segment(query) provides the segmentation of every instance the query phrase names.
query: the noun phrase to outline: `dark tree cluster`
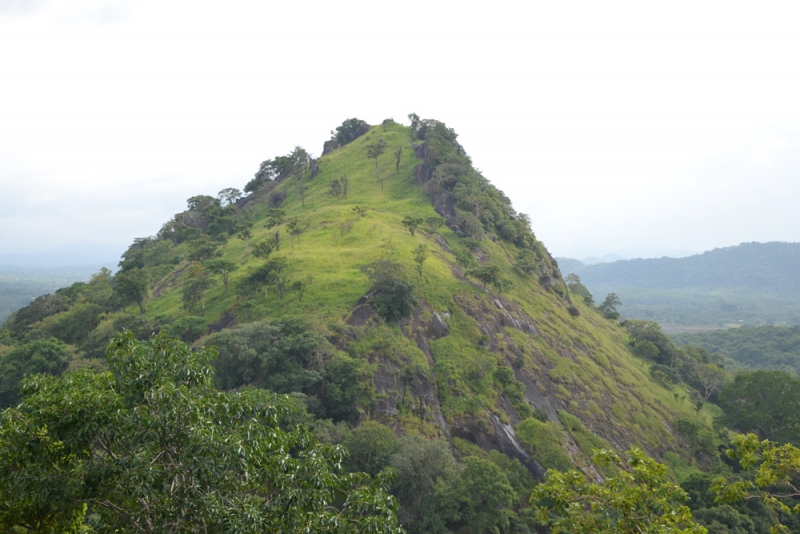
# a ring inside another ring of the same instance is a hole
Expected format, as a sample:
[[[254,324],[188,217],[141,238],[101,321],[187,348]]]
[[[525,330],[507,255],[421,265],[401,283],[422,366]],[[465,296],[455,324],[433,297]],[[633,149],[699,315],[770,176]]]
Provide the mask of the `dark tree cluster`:
[[[301,147],[297,146],[291,153],[283,156],[277,156],[273,159],[266,160],[261,163],[258,170],[255,174],[253,179],[248,182],[244,187],[244,191],[248,193],[255,193],[263,186],[272,181],[280,181],[290,176],[301,177],[303,173],[308,167],[311,162],[310,154],[306,150]]]

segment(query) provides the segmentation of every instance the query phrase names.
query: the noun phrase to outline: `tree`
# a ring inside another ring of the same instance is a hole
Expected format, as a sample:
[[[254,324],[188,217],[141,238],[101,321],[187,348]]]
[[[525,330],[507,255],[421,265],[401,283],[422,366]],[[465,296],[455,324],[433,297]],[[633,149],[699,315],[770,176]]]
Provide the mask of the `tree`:
[[[374,476],[388,465],[389,457],[395,452],[397,445],[397,439],[390,428],[375,421],[366,421],[359,426],[345,435],[343,443],[350,454],[346,464],[351,471],[358,472],[365,472]]]
[[[707,530],[695,522],[689,508],[682,504],[687,498],[686,491],[668,480],[666,467],[649,458],[639,449],[634,447],[627,452],[627,470],[618,455],[612,451],[603,449],[596,452],[593,460],[596,465],[603,466],[618,465],[621,469],[617,474],[607,477],[602,484],[596,484],[588,481],[582,472],[574,470],[563,473],[552,469],[548,470],[546,481],[535,488],[530,500],[535,506],[538,521],[548,527],[552,533],[587,534],[604,533],[627,534],[705,534]]]
[[[342,198],[346,200],[347,197],[349,182],[347,175],[343,175],[339,179],[341,183],[342,191]]]
[[[726,371],[717,365],[709,363],[698,363],[695,368],[698,377],[703,388],[703,400],[708,401],[710,397],[720,392],[731,380],[731,375]]]
[[[205,307],[205,296],[206,290],[214,286],[217,282],[211,276],[211,271],[202,264],[198,263],[193,263],[189,268],[187,272],[187,280],[184,284],[183,288],[182,299],[184,309],[193,310],[199,302],[201,307],[202,315],[204,315]]]
[[[385,152],[387,145],[386,141],[382,138],[377,141],[373,143],[367,145],[367,156],[370,158],[375,160],[375,166],[377,170],[378,164],[378,158]]]
[[[19,346],[0,357],[0,408],[16,405],[19,400],[19,383],[25,376],[38,373],[45,373],[53,375],[59,375],[65,371],[74,355],[74,349],[60,340],[53,338],[39,339]]]
[[[291,159],[291,173],[298,181],[301,180],[304,172],[311,160],[311,156],[306,150],[299,146],[296,146],[293,152],[289,156]]]
[[[406,435],[398,440],[396,452],[390,457],[389,464],[397,473],[392,490],[400,502],[401,523],[410,533],[419,534],[434,532],[447,532],[446,524],[458,517],[452,489],[458,477],[458,468],[447,442],[443,440],[430,441],[419,436]]]
[[[301,206],[304,207],[305,196],[308,189],[305,185],[301,185],[299,186],[298,187],[298,192],[300,196],[301,200]]]
[[[245,242],[245,260],[248,255],[248,244],[249,240],[252,236],[252,231],[253,223],[249,222],[246,222],[239,227],[239,232],[237,237]]]
[[[415,113],[410,113],[408,116],[410,123],[410,128],[409,130],[410,138],[412,142],[418,139],[418,135],[421,123],[420,117]]]
[[[135,268],[130,270],[118,273],[114,278],[113,294],[118,300],[124,304],[133,302],[139,306],[141,315],[146,311],[145,305],[149,294],[149,277],[147,272],[142,269]]]
[[[405,267],[401,264],[388,259],[380,259],[361,267],[361,271],[367,275],[373,283],[372,290],[373,294],[372,301],[382,317],[390,321],[396,321],[411,314],[412,308],[417,302],[414,296],[414,286],[404,278]]]
[[[296,281],[291,284],[291,289],[297,292],[299,302],[302,302],[303,295],[305,291],[307,284],[301,281]]]
[[[375,172],[376,179],[381,187],[381,191],[384,191],[384,185],[387,177],[383,166],[379,166],[381,167],[376,167]]]
[[[734,377],[733,382],[718,394],[718,403],[724,413],[721,420],[726,426],[743,433],[755,433],[765,439],[783,442],[790,442],[800,446],[800,381],[783,372],[773,371],[741,372]]]
[[[321,445],[301,426],[284,429],[278,424],[292,407],[288,398],[257,389],[226,393],[215,390],[210,362],[217,355],[213,348],[194,351],[181,342],[161,334],[142,344],[129,332],[113,339],[108,352],[109,372],[98,374],[82,368],[59,377],[36,375],[24,382],[25,405],[0,414],[0,528],[8,533],[19,527],[28,531],[77,532],[88,504],[104,532],[178,533],[187,532],[285,532],[400,533],[395,514],[396,502],[387,492],[387,479],[381,473],[373,480],[362,474],[342,474],[339,467],[346,454],[341,447]]]
[[[738,461],[741,467],[749,476],[730,481],[722,477],[716,478],[711,488],[717,493],[719,501],[733,503],[755,499],[761,500],[770,508],[788,515],[800,514],[800,506],[796,503],[800,496],[797,481],[800,476],[800,449],[791,444],[782,445],[768,440],[761,441],[755,434],[736,435],[732,441],[734,448],[727,450],[726,454],[732,460]],[[771,532],[790,532],[786,526],[778,523],[771,528]]]
[[[273,250],[275,246],[274,239],[265,239],[255,244],[253,248],[253,255],[257,258],[262,259],[266,261]]]
[[[230,237],[228,233],[226,232],[221,232],[221,233],[217,235],[214,239],[215,242],[222,247],[223,252]]]
[[[598,306],[598,310],[602,313],[605,318],[612,320],[618,319],[620,315],[615,306],[623,305],[616,293],[609,293],[603,302]]]
[[[188,260],[195,262],[202,262],[221,255],[221,253],[217,251],[217,242],[212,241],[208,236],[204,235],[200,238],[194,240],[189,243],[189,249]]]
[[[267,211],[267,221],[264,228],[270,229],[281,224],[285,219],[285,210],[281,208],[272,208]]]
[[[523,273],[529,276],[537,271],[539,264],[536,254],[532,250],[524,249],[518,253],[515,267]]]
[[[399,167],[400,165],[403,152],[403,148],[402,147],[398,147],[398,149],[394,152],[396,168],[396,172],[399,171]]]
[[[212,273],[221,276],[224,287],[224,294],[228,293],[229,278],[230,274],[236,271],[238,268],[235,263],[222,259],[213,259],[205,263],[207,269]]]
[[[222,204],[224,201],[224,205],[231,205],[235,203],[238,199],[242,197],[242,192],[235,188],[225,188],[218,193],[217,197]]]
[[[279,298],[284,299],[284,291],[289,282],[286,271],[286,258],[281,257],[279,258],[275,258],[266,263],[266,267],[270,273],[269,279],[277,287],[279,294]]]
[[[594,302],[593,297],[588,289],[582,284],[578,275],[574,273],[570,273],[564,279],[569,290],[582,298],[587,306],[594,306]]]
[[[465,504],[466,509],[462,519],[469,532],[475,534],[481,534],[485,532],[499,532],[504,531],[510,526],[511,506],[514,500],[514,491],[505,475],[497,465],[486,459],[470,456],[465,459],[466,468],[462,472],[457,483],[457,492]]]
[[[293,241],[295,236],[298,236],[304,232],[308,225],[303,226],[299,219],[293,219],[287,223],[287,231],[290,235],[291,245],[293,249]]]
[[[203,335],[207,333],[208,329],[206,321],[202,317],[192,316],[185,316],[174,321],[167,329],[168,333],[172,336],[176,337],[187,343],[192,343]]]
[[[356,118],[352,118],[344,121],[340,126],[336,127],[336,131],[333,137],[340,146],[343,146],[353,141],[368,132],[370,128],[369,124],[362,120]]]
[[[431,216],[426,218],[425,217],[425,221],[428,225],[433,233],[437,233],[439,228],[444,225],[445,219],[441,217],[437,216]]]
[[[342,192],[343,190],[341,182],[337,178],[330,181],[329,190],[328,194],[338,199],[342,196]]]
[[[476,279],[482,283],[483,289],[486,289],[486,285],[490,284],[499,291],[504,291],[510,283],[501,277],[501,269],[495,265],[486,265],[467,270],[465,274]]]
[[[428,254],[428,249],[426,245],[420,244],[414,251],[414,261],[417,265],[420,278],[422,277],[423,263],[427,260]]]
[[[412,217],[407,215],[401,222],[410,232],[413,237],[416,230],[423,222],[423,218],[418,218]]]

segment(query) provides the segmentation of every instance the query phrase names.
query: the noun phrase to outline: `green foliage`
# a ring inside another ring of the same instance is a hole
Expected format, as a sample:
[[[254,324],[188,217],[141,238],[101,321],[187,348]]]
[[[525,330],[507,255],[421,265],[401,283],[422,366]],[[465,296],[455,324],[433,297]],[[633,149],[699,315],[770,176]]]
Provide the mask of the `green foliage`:
[[[318,416],[337,420],[351,420],[358,415],[358,407],[369,402],[369,390],[364,386],[370,369],[365,361],[351,358],[347,354],[336,351],[322,335],[309,328],[307,324],[297,319],[288,319],[274,322],[262,321],[223,331],[210,337],[206,345],[218,347],[220,356],[214,363],[216,370],[215,384],[218,388],[228,390],[250,385],[269,389],[278,393],[306,392],[309,409]]]
[[[533,490],[531,502],[536,504],[537,517],[541,523],[548,526],[553,533],[587,534],[602,533],[638,534],[643,533],[661,534],[706,533],[706,529],[695,521],[689,508],[682,504],[687,498],[686,492],[667,478],[666,467],[647,457],[640,449],[632,448],[627,453],[627,466],[631,471],[620,470],[616,475],[606,478],[602,484],[596,484],[588,481],[582,472],[575,470],[564,473],[549,469],[546,481]],[[625,467],[618,455],[612,451],[603,449],[594,454],[594,463],[598,465]]]
[[[567,412],[562,410],[557,413],[559,421],[569,433],[575,441],[582,452],[589,458],[593,457],[595,450],[608,448],[608,444],[600,438],[587,430],[578,418]]]
[[[134,303],[138,305],[141,313],[144,314],[146,310],[146,302],[149,296],[149,277],[147,272],[139,267],[118,273],[114,278],[113,287],[114,297],[124,304],[130,303]]]
[[[217,258],[206,262],[205,265],[209,272],[220,276],[223,282],[225,295],[228,292],[229,278],[231,274],[238,270],[238,266],[234,263],[225,259]]]
[[[51,338],[47,339],[41,339],[21,345],[0,357],[0,409],[15,405],[19,400],[19,383],[26,376],[36,374],[60,375],[66,370],[70,361],[74,356],[74,349],[58,339]]]
[[[703,348],[719,359],[728,358],[734,360],[736,365],[748,370],[773,370],[787,372],[800,377],[800,326],[785,327],[773,326],[764,326],[752,327],[744,326],[740,328],[733,328],[702,333],[684,334],[675,334],[671,336],[677,345],[691,345]]]
[[[425,221],[421,218],[417,218],[409,216],[407,216],[400,222],[408,229],[412,236],[414,236],[417,228]]]
[[[653,320],[666,325],[694,325],[698,326],[755,325],[772,324],[790,326],[800,323],[800,316],[797,305],[800,298],[800,282],[794,274],[800,269],[800,244],[779,242],[761,243],[753,242],[713,250],[705,253],[683,258],[637,259],[577,267],[575,271],[594,294],[604,294],[610,291],[616,291],[625,303],[625,316]],[[566,268],[569,264],[560,259],[560,263]]]
[[[472,456],[465,459],[465,467],[459,476],[456,492],[462,502],[461,521],[465,526],[465,530],[473,534],[478,534],[486,532],[501,532],[509,527],[512,514],[510,510],[514,500],[515,494],[506,476],[498,466],[488,460]]]
[[[594,300],[590,291],[582,284],[578,275],[574,273],[571,273],[564,278],[568,289],[573,293],[581,297],[586,305],[592,307],[594,306]]]
[[[167,332],[171,335],[187,343],[191,343],[207,333],[208,329],[204,318],[195,316],[186,316],[180,318],[175,321],[167,328]]]
[[[366,148],[367,157],[375,160],[375,168],[378,169],[378,158],[385,152],[387,145],[386,141],[383,139],[379,139],[379,140],[367,145]]]
[[[419,276],[422,277],[423,265],[428,257],[428,249],[426,245],[420,244],[414,251],[414,261],[417,265]]]
[[[612,320],[617,320],[620,316],[619,312],[617,311],[616,306],[623,305],[616,293],[609,293],[604,300],[598,307],[598,309],[605,318]]]
[[[516,427],[516,434],[526,451],[546,469],[556,469],[562,471],[566,471],[573,467],[572,460],[565,448],[566,436],[563,430],[558,424],[551,422],[543,422],[536,418],[532,417],[524,420]]]
[[[343,444],[350,454],[345,464],[351,472],[365,472],[373,476],[386,467],[389,463],[389,458],[397,450],[397,439],[391,429],[379,423],[372,421],[365,421],[360,426],[344,435]]]
[[[212,272],[202,264],[198,263],[193,263],[187,270],[187,279],[184,283],[182,291],[182,301],[184,309],[191,311],[196,310],[199,303],[202,315],[205,312],[206,291],[216,284],[216,280],[212,278]]]
[[[403,265],[392,260],[380,259],[360,268],[369,278],[373,285],[371,289],[374,293],[372,302],[382,316],[389,321],[397,321],[410,315],[412,308],[417,303],[414,294],[414,286],[404,278],[405,269]]]
[[[409,533],[414,534],[448,532],[446,524],[458,519],[457,502],[452,491],[458,476],[458,467],[447,443],[441,440],[430,441],[418,436],[407,436],[398,439],[396,452],[390,457],[389,464],[395,471],[396,475],[392,488],[392,494],[396,496],[400,504],[399,514],[401,523]]]
[[[36,298],[27,306],[21,308],[12,314],[10,318],[5,322],[4,327],[8,329],[15,338],[21,339],[31,325],[47,317],[69,309],[69,300],[60,294],[47,294]]]
[[[425,218],[425,222],[433,233],[437,233],[439,230],[446,222],[444,218],[437,216],[430,216]]]
[[[719,394],[718,403],[725,413],[720,420],[727,426],[742,433],[756,433],[764,439],[800,445],[800,381],[785,373],[774,371],[743,372],[735,376],[734,381]]]
[[[730,480],[720,477],[715,479],[712,488],[717,494],[717,501],[732,503],[753,499],[763,500],[764,504],[784,518],[793,519],[796,527],[797,523],[795,516],[800,515],[800,495],[797,490],[796,481],[800,475],[800,449],[790,443],[782,445],[768,440],[761,440],[755,434],[737,435],[732,441],[733,447],[727,451],[727,456],[732,460],[738,461],[741,467],[749,476],[743,479]],[[770,531],[774,533],[795,531],[776,521]]]
[[[501,292],[506,291],[510,286],[510,282],[501,276],[502,270],[496,265],[486,265],[466,270],[465,274],[480,281],[485,289],[487,284],[491,284],[495,289]]]
[[[321,531],[352,532],[398,532],[394,499],[386,493],[386,478],[379,476],[373,481],[360,474],[344,475],[337,470],[345,454],[341,448],[321,445],[300,426],[286,432],[277,424],[288,408],[288,400],[256,389],[224,394],[213,389],[212,351],[191,351],[182,343],[160,335],[147,344],[140,344],[130,334],[116,338],[109,350],[110,373],[96,374],[82,370],[58,378],[38,374],[23,385],[25,403],[18,409],[7,409],[0,417],[0,503],[0,527],[7,532],[19,526],[62,532],[74,525],[89,503],[100,532],[140,531],[145,532],[296,532]]]
[[[352,118],[344,121],[341,125],[336,127],[336,131],[333,137],[340,146],[343,146],[353,141],[368,132],[370,128],[369,124],[362,120],[356,118]]]

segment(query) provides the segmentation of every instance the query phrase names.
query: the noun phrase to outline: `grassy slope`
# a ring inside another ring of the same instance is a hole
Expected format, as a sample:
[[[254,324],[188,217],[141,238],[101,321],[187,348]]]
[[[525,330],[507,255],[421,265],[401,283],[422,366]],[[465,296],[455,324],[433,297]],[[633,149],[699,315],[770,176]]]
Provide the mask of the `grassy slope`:
[[[423,189],[413,182],[413,169],[418,163],[409,146],[408,129],[398,125],[382,126],[320,160],[320,176],[302,181],[309,188],[302,208],[295,179],[288,178],[277,187],[289,194],[283,205],[288,219],[299,218],[309,228],[291,244],[283,222],[281,250],[272,254],[288,258],[291,279],[310,282],[301,303],[293,292],[280,300],[272,290],[267,300],[261,298],[253,319],[300,315],[326,327],[341,324],[360,297],[370,289],[369,279],[358,268],[376,259],[387,257],[407,264],[413,274],[412,250],[423,242],[431,251],[421,280],[414,274],[418,294],[430,310],[451,312],[449,335],[430,344],[435,370],[412,341],[409,325],[403,338],[400,326],[376,326],[348,349],[364,356],[391,358],[437,379],[443,415],[451,422],[466,416],[481,417],[491,410],[508,422],[509,416],[501,405],[501,387],[492,371],[500,364],[510,364],[518,353],[523,353],[522,372],[589,428],[619,448],[637,443],[658,456],[676,448],[668,426],[681,417],[709,426],[711,417],[705,410],[696,415],[689,402],[680,399],[681,393],[658,386],[649,378],[647,366],[627,352],[623,330],[580,304],[581,317],[570,317],[564,300],[511,267],[517,250],[507,243],[485,239],[480,246],[514,284],[504,296],[517,304],[532,319],[540,335],[533,336],[506,327],[493,351],[487,346],[478,325],[453,298],[489,302],[489,294],[476,285],[456,279],[451,269],[456,260],[421,229],[413,237],[400,222],[406,215],[424,217],[436,215]],[[262,260],[245,258],[243,241],[233,238],[225,248],[224,257],[242,265],[231,277],[231,291],[224,297],[221,285],[209,291],[206,318],[210,325],[236,302],[235,284]],[[150,302],[147,314],[168,321],[183,315],[179,285]],[[380,162],[388,174],[384,192],[374,177],[374,162],[365,157],[365,144],[384,138],[389,145]],[[251,202],[247,207],[256,223],[250,245],[275,233],[264,228],[265,203]],[[431,424],[402,409],[399,414],[407,431],[433,433]],[[349,177],[349,192],[346,200],[327,195],[330,180],[345,174]],[[439,232],[452,251],[463,248],[456,235],[444,226]],[[400,146],[405,148],[399,171],[395,171],[392,152]],[[589,454],[591,443],[573,433],[581,454]],[[351,209],[357,205],[370,207],[366,217],[358,217]],[[168,278],[181,271],[180,264]]]

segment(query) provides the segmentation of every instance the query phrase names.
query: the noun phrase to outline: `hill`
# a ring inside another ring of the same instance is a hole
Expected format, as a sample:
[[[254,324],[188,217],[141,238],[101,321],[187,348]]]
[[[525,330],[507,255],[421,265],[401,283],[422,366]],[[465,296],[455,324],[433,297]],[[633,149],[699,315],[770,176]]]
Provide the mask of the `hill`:
[[[395,491],[401,503],[401,519],[412,532],[427,531],[426,521],[438,518],[443,529],[462,530],[485,510],[465,497],[468,488],[483,485],[467,477],[491,474],[509,493],[496,520],[503,530],[524,532],[530,489],[548,468],[565,469],[574,465],[597,477],[589,463],[593,449],[607,447],[620,451],[635,445],[670,465],[673,476],[684,476],[713,461],[715,439],[710,426],[717,407],[704,403],[695,369],[714,364],[673,348],[662,334],[646,325],[630,333],[569,293],[555,262],[510,201],[474,168],[455,133],[441,122],[413,117],[411,129],[388,120],[374,127],[352,119],[340,126],[317,160],[299,146],[293,153],[264,161],[243,195],[228,188],[215,197],[198,195],[153,237],[137,239],[123,255],[117,274],[105,272],[39,299],[8,318],[0,342],[0,401],[9,406],[18,399],[17,382],[25,370],[56,373],[79,366],[105,367],[104,350],[114,333],[127,328],[143,339],[162,329],[198,347],[218,346],[216,387],[229,390],[256,386],[292,395],[298,415],[324,441],[343,443],[351,450],[350,469],[373,473],[387,465],[401,470]],[[442,461],[426,494],[418,493],[412,460],[429,453]],[[701,448],[689,446],[698,435],[707,441]]]
[[[800,314],[797,306],[800,301],[800,282],[794,274],[800,269],[800,243],[771,242],[767,243],[744,243],[737,246],[716,249],[698,255],[680,258],[638,259],[591,265],[585,265],[575,260],[559,259],[559,265],[563,267],[565,275],[573,272],[579,275],[582,282],[594,295],[601,297],[610,292],[616,292],[624,304],[622,312],[626,317],[653,320],[665,325],[754,325],[769,324],[790,325],[800,323]]]

